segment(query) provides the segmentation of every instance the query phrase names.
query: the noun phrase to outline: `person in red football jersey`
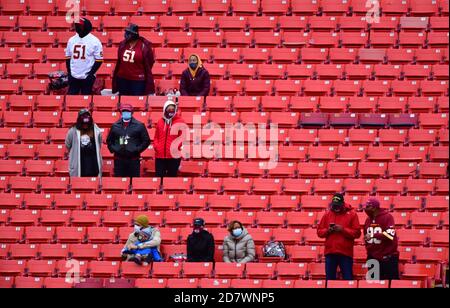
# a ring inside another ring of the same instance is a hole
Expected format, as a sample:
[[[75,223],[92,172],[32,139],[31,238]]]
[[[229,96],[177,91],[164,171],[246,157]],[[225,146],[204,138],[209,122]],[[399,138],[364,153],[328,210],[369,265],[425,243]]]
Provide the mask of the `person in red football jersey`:
[[[377,260],[380,264],[380,280],[399,280],[399,260],[398,241],[395,229],[394,217],[385,210],[380,208],[380,204],[378,200],[374,198],[370,198],[365,205],[365,211],[368,216],[365,222],[364,233],[364,237],[369,260]]]
[[[317,230],[317,235],[321,238],[325,238],[325,258],[326,280],[337,280],[337,267],[339,266],[344,280],[353,280],[353,251],[355,243],[355,239],[358,239],[361,235],[361,231],[358,216],[350,204],[346,203],[342,194],[337,193],[333,196],[329,211],[323,216]]]
[[[138,26],[134,24],[130,24],[125,30],[125,38],[120,44],[118,50],[118,57],[115,69],[113,75],[113,84],[112,92],[115,93],[119,92],[120,95],[134,96],[155,95],[155,86],[152,72],[152,68],[155,62],[151,42],[140,36]]]

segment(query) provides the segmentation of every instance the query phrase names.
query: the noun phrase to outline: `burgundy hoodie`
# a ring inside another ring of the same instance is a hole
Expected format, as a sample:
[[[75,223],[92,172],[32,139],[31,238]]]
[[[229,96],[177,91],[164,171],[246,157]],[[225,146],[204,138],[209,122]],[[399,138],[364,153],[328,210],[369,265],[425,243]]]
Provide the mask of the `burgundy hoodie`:
[[[371,234],[372,238],[368,240],[365,240],[368,257],[382,262],[383,257],[399,255],[398,248],[398,239],[395,230],[395,224],[393,216],[383,209],[381,209],[379,214],[374,218],[368,217],[365,222],[364,231],[364,237],[367,234]]]
[[[329,210],[327,212],[322,218],[318,227],[317,233],[320,238],[326,238],[325,245],[325,255],[332,254],[336,254],[353,257],[354,240],[361,236],[360,226],[357,214],[350,205],[346,203],[343,211],[339,213]],[[337,225],[340,225],[344,228],[342,232],[336,232],[329,234],[328,230],[331,222]]]

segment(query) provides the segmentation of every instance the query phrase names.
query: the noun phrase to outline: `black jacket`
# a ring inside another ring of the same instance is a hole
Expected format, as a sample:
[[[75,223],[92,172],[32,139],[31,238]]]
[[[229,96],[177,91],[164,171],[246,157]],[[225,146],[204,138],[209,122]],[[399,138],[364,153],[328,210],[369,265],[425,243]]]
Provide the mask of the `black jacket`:
[[[107,138],[107,145],[110,152],[114,154],[116,158],[125,159],[139,159],[141,153],[147,149],[151,142],[146,128],[143,123],[140,122],[133,118],[132,118],[127,128],[124,127],[122,119],[113,124],[111,129]],[[129,137],[127,144],[120,145],[120,137]]]
[[[214,262],[215,245],[214,241],[214,237],[208,231],[202,230],[199,234],[193,233],[188,237],[187,242],[187,262]]]

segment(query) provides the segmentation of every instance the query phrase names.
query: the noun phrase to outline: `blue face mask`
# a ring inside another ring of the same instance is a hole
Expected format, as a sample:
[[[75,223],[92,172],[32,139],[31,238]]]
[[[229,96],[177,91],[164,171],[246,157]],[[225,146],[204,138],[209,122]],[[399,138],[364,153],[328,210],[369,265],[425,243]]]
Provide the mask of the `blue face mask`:
[[[192,70],[195,70],[197,68],[198,64],[196,63],[190,63],[189,66]]]
[[[122,119],[126,121],[127,121],[131,120],[132,116],[132,113],[127,111],[123,111],[125,112],[122,112]]]
[[[233,229],[232,233],[234,237],[238,237],[242,235],[243,231],[243,229],[239,228],[234,230]]]

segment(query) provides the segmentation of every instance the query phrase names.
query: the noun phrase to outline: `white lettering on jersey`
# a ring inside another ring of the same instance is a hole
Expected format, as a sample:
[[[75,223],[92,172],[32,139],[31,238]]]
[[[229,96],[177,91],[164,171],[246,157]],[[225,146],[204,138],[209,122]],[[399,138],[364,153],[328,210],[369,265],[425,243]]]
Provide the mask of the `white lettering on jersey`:
[[[101,43],[99,39],[93,35],[89,33],[85,38],[80,38],[78,34],[70,39],[67,45],[66,52],[66,57],[71,59],[70,66],[71,64],[71,73],[74,78],[79,79],[86,79],[87,75],[91,70],[96,60],[97,61],[103,61],[103,48]]]
[[[371,238],[366,240],[366,242],[369,244],[381,244],[381,240],[379,240],[375,238],[374,237],[375,234],[380,234],[383,232],[381,227],[368,227],[367,229],[367,233],[370,237]]]
[[[125,62],[134,63],[135,53],[137,52],[130,50],[126,50],[124,53],[123,57],[123,61]]]

